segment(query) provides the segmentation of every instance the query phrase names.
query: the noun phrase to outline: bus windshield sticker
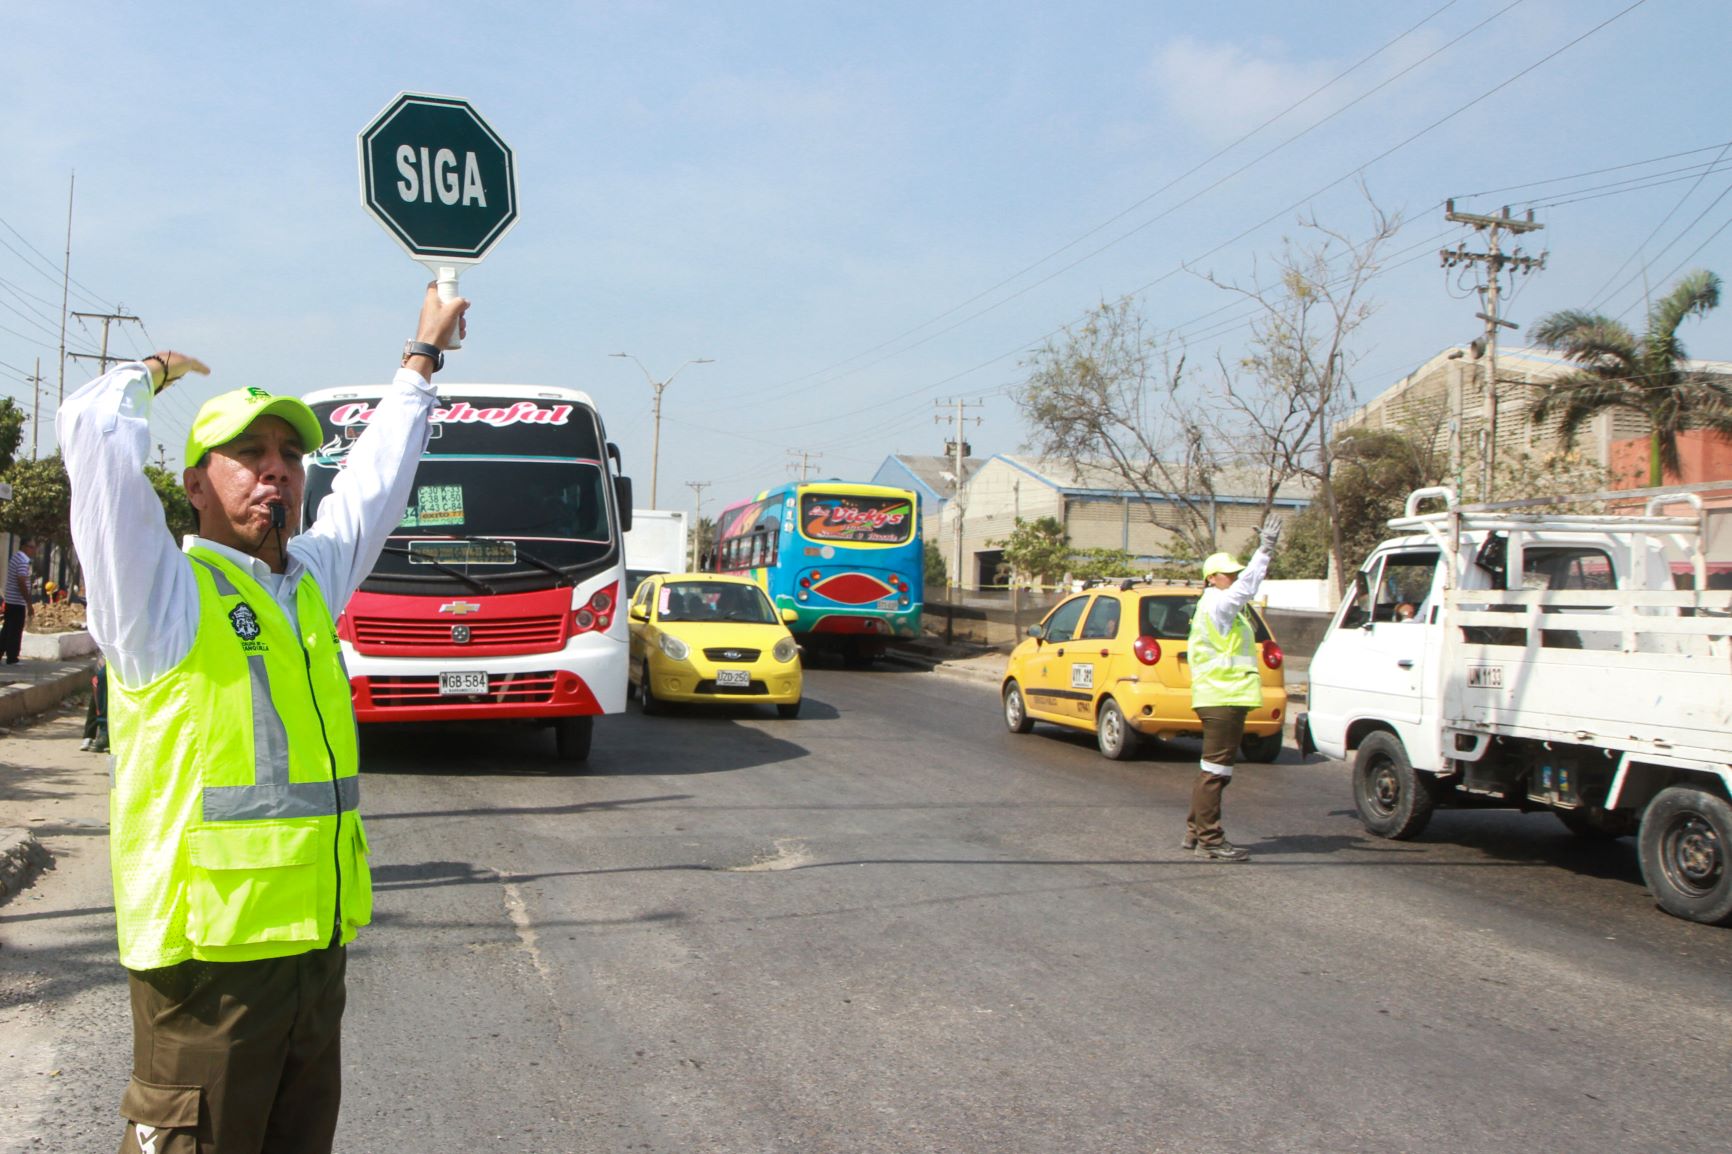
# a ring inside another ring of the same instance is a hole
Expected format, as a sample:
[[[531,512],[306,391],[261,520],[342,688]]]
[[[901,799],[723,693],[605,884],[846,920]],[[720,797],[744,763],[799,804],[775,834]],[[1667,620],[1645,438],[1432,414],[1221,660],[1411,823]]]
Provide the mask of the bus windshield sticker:
[[[478,407],[467,400],[453,400],[448,406],[434,409],[429,417],[434,426],[445,424],[482,424],[497,428],[518,424],[551,425],[566,425],[575,407],[570,404],[555,404],[544,408],[529,400],[515,400],[509,404]],[[335,426],[352,426],[369,424],[375,414],[376,408],[367,402],[355,402],[336,406],[326,419]]]
[[[413,503],[406,512],[402,527],[436,528],[462,525],[465,521],[462,485],[420,485]]]
[[[874,544],[900,544],[910,539],[912,532],[912,507],[908,498],[816,493],[809,493],[801,499],[805,534],[809,539]]]
[[[413,539],[409,541],[409,564],[433,564],[508,565],[517,563],[516,543],[512,541]]]

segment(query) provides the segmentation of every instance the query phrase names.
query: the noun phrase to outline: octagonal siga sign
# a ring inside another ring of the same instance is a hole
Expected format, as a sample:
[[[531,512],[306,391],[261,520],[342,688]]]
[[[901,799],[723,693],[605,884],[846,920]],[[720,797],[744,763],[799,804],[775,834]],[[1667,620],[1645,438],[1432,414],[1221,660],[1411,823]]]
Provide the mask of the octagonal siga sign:
[[[477,263],[517,220],[515,169],[512,151],[466,100],[404,92],[382,111],[359,135],[362,204],[413,258],[425,261]]]

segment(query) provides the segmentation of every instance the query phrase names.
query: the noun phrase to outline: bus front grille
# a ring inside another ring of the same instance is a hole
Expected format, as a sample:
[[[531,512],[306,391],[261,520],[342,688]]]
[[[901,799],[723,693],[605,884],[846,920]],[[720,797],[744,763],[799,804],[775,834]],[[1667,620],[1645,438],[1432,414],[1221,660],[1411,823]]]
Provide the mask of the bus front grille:
[[[487,694],[441,695],[438,675],[418,676],[374,676],[367,679],[373,706],[381,708],[486,702],[504,704],[541,704],[553,701],[556,674],[553,670],[512,674],[490,674]]]
[[[565,615],[549,615],[455,622],[439,620],[406,620],[377,617],[358,617],[353,620],[355,645],[364,652],[370,647],[395,650],[440,648],[449,651],[455,645],[464,645],[473,650],[500,649],[557,649],[565,642]],[[467,629],[467,639],[459,642],[454,635],[454,627]]]

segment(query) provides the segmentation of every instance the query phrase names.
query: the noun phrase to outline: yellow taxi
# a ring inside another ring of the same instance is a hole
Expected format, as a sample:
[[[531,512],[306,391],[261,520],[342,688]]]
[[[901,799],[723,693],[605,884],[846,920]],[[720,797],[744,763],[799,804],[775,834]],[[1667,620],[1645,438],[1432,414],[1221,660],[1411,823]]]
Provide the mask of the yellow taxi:
[[[659,713],[666,703],[726,702],[774,704],[780,717],[795,718],[801,709],[803,678],[798,646],[785,623],[795,617],[792,609],[776,611],[760,588],[749,579],[710,573],[656,574],[642,581],[633,594],[628,611],[631,656],[628,690],[635,690],[645,715]]]
[[[1004,720],[1012,733],[1029,733],[1038,720],[1095,733],[1101,754],[1115,760],[1134,755],[1143,737],[1163,739],[1181,735],[1201,735],[1202,725],[1191,706],[1191,681],[1187,655],[1190,621],[1202,591],[1201,587],[1124,583],[1090,589],[1061,601],[1011,653],[1001,687]],[[1263,702],[1247,718],[1241,756],[1248,761],[1271,762],[1279,758],[1287,706],[1282,651],[1255,607],[1248,607],[1259,657]]]

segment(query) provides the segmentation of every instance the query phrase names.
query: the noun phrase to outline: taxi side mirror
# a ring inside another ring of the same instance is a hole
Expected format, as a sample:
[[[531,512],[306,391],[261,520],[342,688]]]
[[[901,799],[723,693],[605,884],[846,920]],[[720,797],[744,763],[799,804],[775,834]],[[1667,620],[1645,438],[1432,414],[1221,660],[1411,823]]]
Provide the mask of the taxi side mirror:
[[[788,624],[794,624],[798,619],[798,614],[796,610],[784,606],[780,611],[780,618],[783,623]]]
[[[629,609],[629,616],[632,620],[648,622],[649,617],[649,613],[647,605],[637,604],[632,604]]]
[[[1045,635],[1044,627],[1040,624],[1032,624],[1027,629],[1027,635],[1032,638],[1038,641],[1043,639]]]

